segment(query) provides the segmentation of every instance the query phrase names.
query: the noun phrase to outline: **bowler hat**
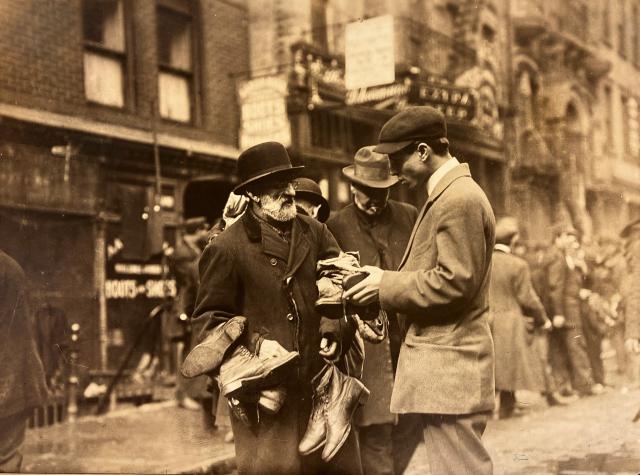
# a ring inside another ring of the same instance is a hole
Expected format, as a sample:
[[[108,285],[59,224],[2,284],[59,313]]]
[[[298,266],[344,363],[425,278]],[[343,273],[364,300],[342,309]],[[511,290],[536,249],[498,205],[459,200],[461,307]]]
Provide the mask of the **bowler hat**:
[[[296,198],[300,197],[307,200],[316,205],[320,205],[317,220],[323,223],[328,219],[330,212],[330,207],[328,202],[323,196],[319,185],[314,181],[308,178],[297,178],[298,185],[296,192]]]
[[[509,216],[505,216],[497,220],[495,227],[495,241],[498,243],[508,243],[515,235],[519,233],[519,228],[517,220],[513,217]]]
[[[284,146],[277,142],[265,142],[254,146],[247,149],[240,154],[237,163],[237,173],[241,183],[234,188],[234,193],[241,194],[245,192],[248,185],[263,181],[269,179],[292,179],[298,176],[304,167],[300,166],[293,167],[289,156]]]
[[[388,188],[394,185],[398,182],[398,177],[391,175],[390,166],[390,162],[388,156],[374,151],[375,146],[367,146],[359,149],[354,158],[354,164],[343,168],[343,174],[351,181],[358,184],[372,188]]]
[[[400,112],[387,121],[382,128],[379,137],[379,144],[375,147],[375,151],[380,153],[391,154],[399,151],[414,142],[419,141],[423,141],[430,145],[439,142],[444,144],[448,144],[446,123],[444,115],[438,110],[429,106],[418,106],[408,108]]]

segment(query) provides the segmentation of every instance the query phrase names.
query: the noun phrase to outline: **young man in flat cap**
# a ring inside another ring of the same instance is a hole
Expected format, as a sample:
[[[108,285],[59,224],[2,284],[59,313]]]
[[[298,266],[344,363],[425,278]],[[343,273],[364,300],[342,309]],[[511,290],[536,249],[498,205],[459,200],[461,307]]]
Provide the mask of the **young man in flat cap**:
[[[426,189],[428,198],[418,217],[397,272],[367,266],[368,277],[343,295],[360,305],[379,300],[383,309],[401,314],[406,321],[408,330],[400,350],[397,372],[391,400],[391,411],[397,413],[416,413],[421,415],[431,474],[492,474],[492,461],[482,443],[481,438],[494,406],[494,351],[488,320],[488,290],[494,238],[495,217],[485,194],[471,177],[468,166],[460,163],[449,154],[444,116],[434,108],[424,106],[405,109],[389,120],[382,129],[376,151],[390,155],[392,169],[402,182],[413,188]]]
[[[388,270],[395,270],[399,265],[418,213],[414,206],[389,199],[390,188],[398,183],[398,178],[391,175],[388,156],[373,151],[374,146],[360,148],[354,157],[354,164],[343,169],[344,176],[350,181],[353,202],[333,215],[326,224],[344,251],[359,251],[361,265],[372,265]],[[402,336],[396,315],[392,313],[388,315],[389,321],[389,338],[377,343],[365,342],[365,356],[362,380],[371,392],[368,402],[357,415],[357,421],[363,470],[366,475],[404,473],[421,435],[415,417],[405,415],[399,420],[389,409],[394,375]]]
[[[241,343],[247,350],[243,355],[248,362],[276,358],[284,352],[299,352],[299,363],[286,380],[278,382],[285,388],[286,398],[275,414],[262,410],[259,397],[251,398],[256,403],[247,403],[246,412],[253,412],[253,424],[245,425],[235,411],[231,418],[239,474],[314,474],[335,473],[358,474],[362,471],[353,430],[331,463],[321,461],[321,450],[301,457],[298,447],[307,427],[312,405],[311,379],[325,366],[324,358],[332,361],[348,350],[354,328],[341,319],[331,320],[320,317],[315,308],[318,291],[316,285],[316,265],[318,260],[339,256],[340,249],[326,226],[310,217],[298,214],[295,206],[296,180],[302,167],[292,167],[286,149],[280,143],[268,142],[246,149],[238,159],[238,175],[241,181],[234,191],[249,197],[250,201],[244,214],[215,238],[205,249],[199,263],[200,285],[193,317],[195,325],[204,325],[202,336],[234,317],[243,316],[245,321]],[[242,376],[249,368],[239,364],[224,372],[233,378]],[[321,348],[322,338],[328,339],[329,345]],[[220,370],[221,385],[225,384]]]

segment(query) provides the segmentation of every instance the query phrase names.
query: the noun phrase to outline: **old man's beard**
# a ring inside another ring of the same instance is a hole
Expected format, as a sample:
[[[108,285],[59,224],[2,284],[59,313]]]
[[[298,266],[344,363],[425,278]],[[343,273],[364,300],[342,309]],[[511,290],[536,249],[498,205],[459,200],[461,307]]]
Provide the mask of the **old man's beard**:
[[[260,207],[266,216],[278,222],[286,222],[295,218],[297,211],[293,197],[286,196],[282,196],[275,198],[268,194],[260,195]]]

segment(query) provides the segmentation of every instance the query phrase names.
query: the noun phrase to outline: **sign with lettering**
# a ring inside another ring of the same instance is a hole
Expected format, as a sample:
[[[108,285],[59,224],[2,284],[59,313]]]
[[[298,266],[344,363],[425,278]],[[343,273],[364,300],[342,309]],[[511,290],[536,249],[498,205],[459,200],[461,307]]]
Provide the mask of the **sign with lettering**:
[[[477,102],[476,98],[471,89],[456,87],[446,84],[440,84],[420,83],[413,89],[409,102],[413,105],[428,105],[437,108],[447,117],[461,121],[469,121],[473,119],[475,115]]]
[[[395,82],[395,63],[393,18],[390,14],[361,21],[350,23],[345,27],[345,84],[347,89],[366,88]]]
[[[160,263],[150,263],[118,262],[110,265],[107,270],[107,279],[105,283],[105,294],[107,299],[120,299],[131,300],[140,298],[147,299],[162,299],[176,296],[177,292],[176,282],[168,273],[168,266],[163,267]]]
[[[288,147],[291,143],[291,131],[286,108],[287,82],[283,76],[268,76],[241,81],[238,87],[238,93],[241,115],[240,138],[240,148],[244,149],[266,141],[277,141]]]

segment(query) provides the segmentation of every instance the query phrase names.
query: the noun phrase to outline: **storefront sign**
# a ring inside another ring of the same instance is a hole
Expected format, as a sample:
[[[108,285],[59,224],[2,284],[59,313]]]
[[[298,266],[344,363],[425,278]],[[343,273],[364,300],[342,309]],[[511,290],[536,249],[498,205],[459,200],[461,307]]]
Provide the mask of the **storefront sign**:
[[[449,118],[456,119],[462,121],[469,121],[473,119],[475,115],[477,102],[475,96],[470,89],[461,88],[442,84],[432,84],[424,83],[418,85],[414,94],[410,99],[410,103],[414,105],[429,105],[438,109]]]
[[[410,89],[410,84],[400,83],[395,83],[389,85],[367,88],[352,89],[347,91],[345,101],[347,105],[357,105],[362,104],[377,103],[391,99],[397,100],[407,95]]]
[[[366,88],[395,82],[395,66],[393,18],[390,14],[361,21],[350,23],[345,27],[345,84],[347,89]]]
[[[241,112],[240,141],[240,148],[244,149],[266,141],[277,141],[286,146],[291,145],[291,131],[286,109],[287,81],[283,76],[270,76],[245,80],[238,85],[238,94]]]
[[[160,263],[117,262],[110,265],[107,271],[108,278],[105,283],[105,294],[107,299],[122,299],[129,300],[141,298],[146,299],[162,299],[176,296],[177,290],[175,280],[168,273],[168,266],[163,267]]]

